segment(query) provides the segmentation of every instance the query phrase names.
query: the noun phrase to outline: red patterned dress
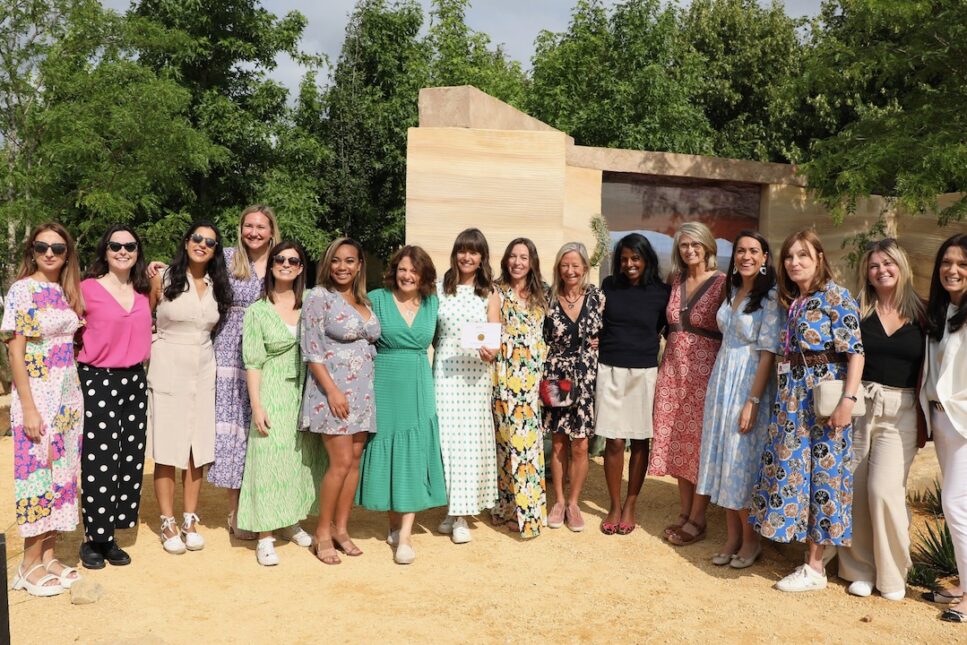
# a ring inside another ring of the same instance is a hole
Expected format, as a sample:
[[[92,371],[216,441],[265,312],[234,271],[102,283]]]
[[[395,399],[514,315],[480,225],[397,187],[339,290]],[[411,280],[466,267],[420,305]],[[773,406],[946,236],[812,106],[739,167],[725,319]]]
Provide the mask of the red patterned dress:
[[[690,298],[686,298],[684,281],[679,276],[675,277],[666,311],[669,334],[657,377],[653,425],[654,429],[648,474],[655,476],[671,475],[695,483],[698,477],[705,396],[709,379],[722,339],[716,320],[717,311],[724,297],[725,275],[717,272],[695,290]]]

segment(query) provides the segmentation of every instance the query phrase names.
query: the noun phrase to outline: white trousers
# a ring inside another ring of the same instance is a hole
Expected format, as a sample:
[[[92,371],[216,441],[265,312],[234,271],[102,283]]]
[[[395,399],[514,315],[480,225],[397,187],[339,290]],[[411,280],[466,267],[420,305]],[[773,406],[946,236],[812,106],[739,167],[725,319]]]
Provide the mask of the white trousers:
[[[946,522],[951,534],[956,562],[960,576],[960,590],[964,591],[964,582],[967,577],[967,439],[953,427],[946,413],[931,409],[931,422],[936,451],[943,478],[942,505]]]

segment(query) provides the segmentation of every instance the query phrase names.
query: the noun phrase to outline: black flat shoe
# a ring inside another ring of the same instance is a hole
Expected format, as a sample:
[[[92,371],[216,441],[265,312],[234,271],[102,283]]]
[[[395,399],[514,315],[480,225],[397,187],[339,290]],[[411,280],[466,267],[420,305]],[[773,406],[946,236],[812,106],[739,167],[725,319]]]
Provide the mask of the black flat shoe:
[[[81,544],[79,551],[79,559],[85,568],[93,570],[103,569],[105,566],[105,558],[93,543],[85,542]]]
[[[102,546],[103,558],[109,563],[114,566],[123,566],[131,563],[131,558],[125,551],[118,546],[116,542],[113,541]]]
[[[963,612],[949,608],[943,611],[940,618],[943,621],[955,623],[967,623],[967,615]]]

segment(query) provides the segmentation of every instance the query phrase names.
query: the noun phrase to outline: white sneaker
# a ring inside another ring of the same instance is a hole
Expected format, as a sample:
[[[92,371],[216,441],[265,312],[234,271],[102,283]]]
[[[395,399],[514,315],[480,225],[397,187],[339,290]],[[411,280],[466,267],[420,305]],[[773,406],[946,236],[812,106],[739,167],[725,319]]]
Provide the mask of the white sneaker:
[[[451,534],[451,539],[454,544],[460,544],[469,543],[472,539],[468,524],[464,517],[457,517],[453,523]]]
[[[181,538],[180,532],[177,527],[174,517],[170,516],[161,516],[161,524],[160,537],[165,551],[171,554],[183,554],[186,550],[185,544]],[[173,529],[176,533],[172,536],[168,537],[164,533]]]
[[[905,597],[905,589],[893,592],[881,592],[881,596],[885,599],[892,601],[902,601]]]
[[[457,518],[453,516],[447,515],[441,522],[438,526],[438,532],[442,534],[451,534],[454,526],[454,524]]]
[[[269,537],[259,539],[256,550],[256,555],[258,563],[263,566],[274,566],[279,564],[279,559],[274,549],[274,538]]]
[[[399,530],[390,530],[387,536],[386,541],[390,546],[395,547],[399,545]]]
[[[301,547],[308,547],[312,545],[312,537],[298,524],[293,525],[282,529],[279,532],[281,538],[296,544]]]
[[[827,584],[827,579],[824,573],[819,573],[807,564],[803,564],[792,573],[788,575],[775,584],[777,589],[784,592],[801,592],[819,590],[826,588]]]
[[[873,588],[873,584],[870,582],[862,580],[858,580],[851,583],[848,588],[848,593],[855,596],[862,597],[868,597],[872,594]]]
[[[199,517],[194,513],[183,513],[182,538],[184,539],[186,550],[195,551],[203,550],[205,544],[203,536],[197,532],[197,525],[199,521]],[[194,525],[195,531],[191,532],[187,531]]]

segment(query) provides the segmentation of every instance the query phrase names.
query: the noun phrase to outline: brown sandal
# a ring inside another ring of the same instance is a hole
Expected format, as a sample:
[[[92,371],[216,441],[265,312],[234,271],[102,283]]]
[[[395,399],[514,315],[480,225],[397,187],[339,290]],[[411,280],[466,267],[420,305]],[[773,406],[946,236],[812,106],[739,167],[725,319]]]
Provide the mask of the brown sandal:
[[[677,546],[684,546],[698,542],[705,539],[706,535],[706,526],[701,526],[689,519],[683,524],[682,528],[676,531],[667,538],[669,542]],[[692,525],[698,532],[694,535],[684,531],[684,525]]]
[[[673,534],[683,527],[689,520],[688,516],[680,513],[678,517],[681,521],[676,524],[671,524],[667,526],[663,529],[663,536],[667,539]]]
[[[317,559],[327,565],[337,565],[341,563],[341,561],[335,547],[330,543],[329,548],[321,548],[321,545],[317,541],[311,548],[311,550]]]

